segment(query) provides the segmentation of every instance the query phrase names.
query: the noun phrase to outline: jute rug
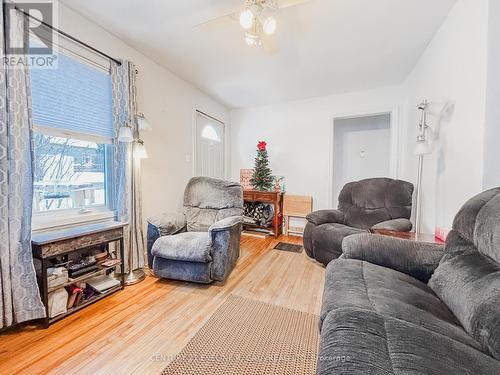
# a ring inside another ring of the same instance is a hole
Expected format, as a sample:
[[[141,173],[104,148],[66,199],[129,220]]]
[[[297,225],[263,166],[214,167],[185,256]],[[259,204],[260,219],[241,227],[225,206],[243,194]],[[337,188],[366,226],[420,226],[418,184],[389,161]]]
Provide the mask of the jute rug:
[[[213,315],[168,367],[164,370],[162,374],[174,375],[242,374],[315,374],[319,340],[318,329],[318,316],[232,295],[216,310]]]

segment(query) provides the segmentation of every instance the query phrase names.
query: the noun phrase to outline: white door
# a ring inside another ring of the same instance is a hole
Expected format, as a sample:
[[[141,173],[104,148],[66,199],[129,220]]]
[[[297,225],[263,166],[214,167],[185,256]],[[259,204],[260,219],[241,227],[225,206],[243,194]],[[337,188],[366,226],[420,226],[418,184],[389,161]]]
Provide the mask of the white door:
[[[372,177],[390,177],[391,147],[391,130],[390,126],[391,120],[390,114],[351,118],[335,119],[334,130],[333,175],[334,179],[333,184],[333,203],[336,205],[338,201],[338,196],[342,188],[346,183]]]
[[[224,124],[204,114],[197,111],[196,114],[196,175],[215,178],[224,179],[225,175],[225,159],[224,155],[225,143]]]

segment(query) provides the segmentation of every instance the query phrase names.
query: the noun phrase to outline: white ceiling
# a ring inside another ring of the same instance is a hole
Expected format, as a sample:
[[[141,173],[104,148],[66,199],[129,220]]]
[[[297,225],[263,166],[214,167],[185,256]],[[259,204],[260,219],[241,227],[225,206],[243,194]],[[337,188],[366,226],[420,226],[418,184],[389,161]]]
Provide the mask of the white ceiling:
[[[278,16],[278,29],[276,35],[265,41],[265,48],[248,47],[243,40],[243,30],[235,20],[228,17],[197,26],[209,20],[241,10],[244,0],[62,0],[65,4],[82,14],[221,102],[231,108],[249,107],[283,101],[373,88],[401,83],[407,76],[454,4],[456,0],[313,0],[281,10]]]

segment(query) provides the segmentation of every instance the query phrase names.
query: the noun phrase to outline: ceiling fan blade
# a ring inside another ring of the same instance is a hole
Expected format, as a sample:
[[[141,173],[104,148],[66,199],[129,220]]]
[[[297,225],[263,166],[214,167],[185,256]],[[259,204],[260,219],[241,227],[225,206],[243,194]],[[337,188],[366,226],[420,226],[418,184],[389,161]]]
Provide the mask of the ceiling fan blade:
[[[216,25],[224,25],[228,24],[232,22],[238,22],[239,12],[231,12],[215,18],[199,23],[193,26],[194,28],[203,27],[208,25],[216,27]],[[278,8],[281,9],[289,8],[291,7],[300,5],[304,3],[310,2],[312,0],[280,0],[278,3]]]
[[[208,26],[212,27],[222,26],[233,23],[238,21],[238,14],[236,13],[230,13],[202,22],[197,24],[192,27],[195,28],[200,28]]]
[[[310,2],[312,0],[280,0],[278,4],[278,7],[279,9],[283,9],[291,7],[300,5],[304,3]]]

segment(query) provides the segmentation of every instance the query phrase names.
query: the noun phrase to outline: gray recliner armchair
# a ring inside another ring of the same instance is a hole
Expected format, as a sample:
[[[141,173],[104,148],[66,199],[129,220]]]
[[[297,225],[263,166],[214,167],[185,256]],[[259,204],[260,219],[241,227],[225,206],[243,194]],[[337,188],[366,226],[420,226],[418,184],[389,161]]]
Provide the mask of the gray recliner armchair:
[[[307,255],[326,265],[332,260],[338,258],[342,253],[342,240],[349,235],[366,232],[372,229],[383,229],[399,231],[409,231],[413,228],[410,219],[412,207],[413,184],[405,181],[386,178],[372,178],[346,184],[339,195],[339,205],[337,210],[323,210],[312,212],[306,217],[307,223],[304,231],[303,242]]]
[[[243,219],[243,191],[240,184],[206,177],[195,177],[188,182],[184,195],[184,213],[164,214],[148,219],[148,242],[147,246],[149,266],[157,277],[203,283],[209,283],[215,281],[224,281],[233,269],[239,257],[240,241]]]

